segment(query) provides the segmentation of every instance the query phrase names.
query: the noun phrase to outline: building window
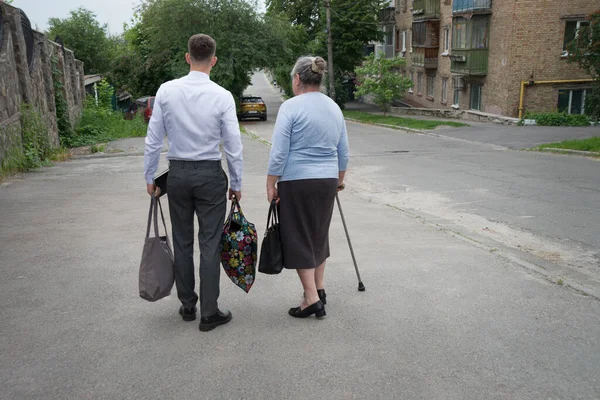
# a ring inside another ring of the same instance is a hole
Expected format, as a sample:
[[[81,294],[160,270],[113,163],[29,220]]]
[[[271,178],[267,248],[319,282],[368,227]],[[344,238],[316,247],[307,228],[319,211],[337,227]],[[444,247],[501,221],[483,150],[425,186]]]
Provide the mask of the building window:
[[[488,19],[473,19],[471,49],[488,49]]]
[[[473,110],[481,110],[482,85],[480,84],[471,84],[471,89],[470,108]]]
[[[449,27],[445,27],[444,30],[444,50],[442,54],[444,56],[448,55],[449,54],[450,44],[450,29]]]
[[[442,97],[441,102],[445,104],[447,103],[448,82],[448,78],[447,77],[443,77],[445,78],[442,78]]]
[[[466,49],[468,45],[467,40],[467,23],[466,19],[462,18],[458,18],[454,21],[452,38],[453,40],[453,49]]]
[[[578,89],[576,90],[559,90],[558,93],[558,108],[557,106],[559,112],[566,112],[569,114],[585,114],[585,105],[586,97],[591,93],[591,89]]]
[[[565,32],[563,46],[563,53],[568,51],[567,47],[568,47],[570,43],[576,39],[578,35],[577,34],[580,28],[584,26],[588,26],[590,21],[567,21],[565,25]]]
[[[424,22],[415,22],[412,26],[412,46],[425,46],[427,38],[426,23]]]
[[[434,96],[435,78],[435,76],[434,75],[427,75],[427,96],[431,98],[435,97]]]
[[[409,72],[409,78],[412,83],[413,83],[412,87],[407,92],[411,94],[414,93],[413,87],[414,89],[414,72],[410,71],[412,72]]]
[[[460,92],[458,88],[454,88],[454,100],[453,105],[457,107],[459,107],[460,103]]]
[[[423,74],[424,73],[421,72],[417,73],[417,94],[420,95],[422,94],[423,78]]]
[[[406,45],[407,39],[407,32],[405,29],[402,33],[402,51],[403,53],[407,51]]]

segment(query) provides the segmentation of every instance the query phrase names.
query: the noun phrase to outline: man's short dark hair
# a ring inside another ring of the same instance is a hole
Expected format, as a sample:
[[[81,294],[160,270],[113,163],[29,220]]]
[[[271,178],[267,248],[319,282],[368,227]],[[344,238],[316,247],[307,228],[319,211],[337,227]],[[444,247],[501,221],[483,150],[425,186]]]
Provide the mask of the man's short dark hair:
[[[215,54],[216,50],[216,44],[215,40],[211,37],[207,35],[203,34],[197,34],[192,36],[191,36],[188,42],[188,51],[193,61],[199,63],[206,63],[210,61]]]

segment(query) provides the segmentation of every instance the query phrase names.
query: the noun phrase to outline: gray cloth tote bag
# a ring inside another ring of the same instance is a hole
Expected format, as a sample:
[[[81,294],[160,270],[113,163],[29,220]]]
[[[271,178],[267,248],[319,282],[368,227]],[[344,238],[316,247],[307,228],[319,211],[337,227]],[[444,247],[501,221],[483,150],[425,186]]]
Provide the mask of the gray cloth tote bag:
[[[154,196],[151,196],[151,200],[145,241],[139,273],[139,293],[141,298],[153,302],[170,295],[174,282],[174,260],[172,251],[166,233],[166,225],[160,200]],[[159,207],[165,232],[165,236],[159,236],[158,223],[158,211]],[[152,220],[154,220],[154,237],[150,237],[150,231]]]

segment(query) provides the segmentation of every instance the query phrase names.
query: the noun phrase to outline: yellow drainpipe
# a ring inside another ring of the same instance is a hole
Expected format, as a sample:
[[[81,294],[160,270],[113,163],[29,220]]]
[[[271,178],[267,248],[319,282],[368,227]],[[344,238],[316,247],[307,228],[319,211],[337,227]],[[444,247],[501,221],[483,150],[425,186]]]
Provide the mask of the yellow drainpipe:
[[[593,82],[595,79],[578,79],[576,80],[558,80],[536,81],[521,81],[520,97],[519,106],[519,119],[523,119],[523,114],[524,108],[523,104],[524,100],[525,88],[527,86],[531,86],[541,84],[555,84],[578,83],[584,83]]]

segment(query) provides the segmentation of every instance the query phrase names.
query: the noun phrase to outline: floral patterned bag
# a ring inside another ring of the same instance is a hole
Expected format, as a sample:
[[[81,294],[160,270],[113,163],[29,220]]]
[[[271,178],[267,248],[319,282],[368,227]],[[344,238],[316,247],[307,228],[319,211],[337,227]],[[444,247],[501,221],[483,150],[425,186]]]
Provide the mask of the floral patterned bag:
[[[232,201],[231,209],[223,229],[220,248],[221,254],[221,262],[226,274],[235,284],[248,293],[254,282],[256,274],[257,250],[257,234],[255,225],[246,220],[240,207],[238,200],[234,198]]]

